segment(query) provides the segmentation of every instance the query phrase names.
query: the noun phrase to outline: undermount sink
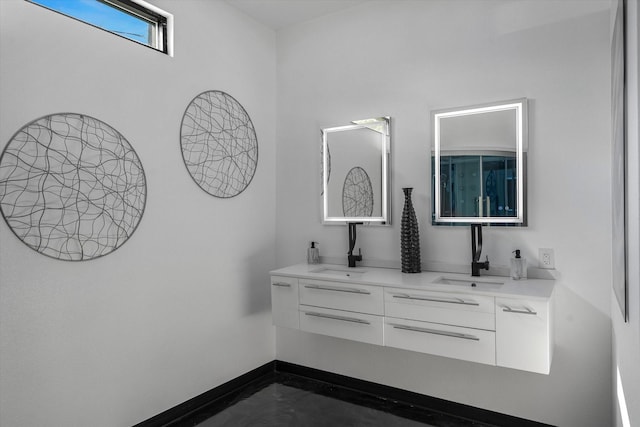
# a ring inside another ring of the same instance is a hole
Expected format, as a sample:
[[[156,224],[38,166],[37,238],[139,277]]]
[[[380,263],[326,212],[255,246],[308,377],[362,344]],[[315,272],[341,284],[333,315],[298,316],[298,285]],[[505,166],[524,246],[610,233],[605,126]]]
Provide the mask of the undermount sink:
[[[322,267],[315,270],[311,270],[311,273],[324,274],[345,277],[359,277],[366,272],[366,270],[354,268],[347,268],[341,269],[343,268],[329,267]]]
[[[480,289],[494,289],[505,284],[503,282],[471,278],[467,279],[457,278],[444,277],[440,277],[432,282],[433,284],[448,285],[468,287]]]

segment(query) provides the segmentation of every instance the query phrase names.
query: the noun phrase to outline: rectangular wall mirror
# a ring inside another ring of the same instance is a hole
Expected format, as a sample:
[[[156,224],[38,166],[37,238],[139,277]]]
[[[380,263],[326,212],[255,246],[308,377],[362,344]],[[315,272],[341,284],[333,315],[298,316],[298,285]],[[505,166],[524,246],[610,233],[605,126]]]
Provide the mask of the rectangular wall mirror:
[[[323,223],[328,224],[343,224],[349,222],[358,222],[390,225],[389,192],[389,160],[391,137],[389,116],[355,121],[348,125],[322,129],[322,197]]]
[[[432,111],[433,138],[432,143],[432,185],[433,225],[463,225],[474,223],[526,226],[526,155],[528,148],[527,125],[527,99],[523,99]]]

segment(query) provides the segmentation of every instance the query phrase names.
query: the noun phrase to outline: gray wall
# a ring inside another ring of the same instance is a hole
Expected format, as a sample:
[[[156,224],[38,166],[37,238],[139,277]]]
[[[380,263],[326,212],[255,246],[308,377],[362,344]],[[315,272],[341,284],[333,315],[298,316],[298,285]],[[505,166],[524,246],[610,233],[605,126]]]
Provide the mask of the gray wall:
[[[282,266],[304,261],[307,241],[319,241],[321,255],[346,262],[347,227],[320,225],[319,128],[344,124],[351,120],[390,115],[393,121],[392,174],[393,227],[361,227],[357,243],[368,262],[399,262],[402,187],[414,186],[414,203],[420,224],[422,259],[427,265],[469,265],[470,235],[468,229],[430,226],[430,110],[525,97],[530,98],[529,191],[529,227],[521,229],[485,228],[485,249],[494,267],[507,266],[511,252],[518,247],[534,266],[539,247],[556,249],[556,354],[549,376],[487,366],[280,329],[276,333],[276,351],[280,359],[564,427],[602,426],[611,424],[611,230],[609,1],[434,1],[376,1],[278,32],[277,265]]]
[[[22,125],[43,115],[61,112],[85,113],[111,125],[125,136],[137,152],[145,168],[148,186],[147,208],[137,230],[126,244],[106,257],[86,262],[62,262],[41,255],[19,242],[4,222],[0,223],[0,426],[125,426],[135,424],[274,359],[274,335],[270,317],[268,271],[274,267],[275,217],[275,34],[222,2],[156,0],[152,3],[175,15],[175,54],[173,58],[21,0],[1,0],[0,5],[0,144],[2,148]],[[182,161],[179,143],[180,120],[190,100],[202,91],[212,89],[223,90],[235,97],[251,116],[259,140],[259,164],[252,184],[236,198],[223,200],[208,195],[194,184]]]

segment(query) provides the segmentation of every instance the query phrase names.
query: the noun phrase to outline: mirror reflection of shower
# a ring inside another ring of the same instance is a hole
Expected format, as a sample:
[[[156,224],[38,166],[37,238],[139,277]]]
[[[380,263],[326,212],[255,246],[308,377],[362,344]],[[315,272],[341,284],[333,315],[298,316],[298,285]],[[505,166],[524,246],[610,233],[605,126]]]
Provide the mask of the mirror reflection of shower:
[[[502,156],[497,155],[455,156],[441,156],[440,166],[441,186],[440,196],[441,216],[446,217],[515,217],[517,204],[517,184],[516,161],[515,156],[507,154]]]

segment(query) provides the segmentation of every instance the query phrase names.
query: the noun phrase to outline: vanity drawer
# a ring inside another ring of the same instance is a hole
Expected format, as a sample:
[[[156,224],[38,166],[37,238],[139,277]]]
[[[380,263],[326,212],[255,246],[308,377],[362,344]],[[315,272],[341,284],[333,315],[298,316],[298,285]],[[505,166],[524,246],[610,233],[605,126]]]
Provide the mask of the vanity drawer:
[[[422,321],[489,330],[495,330],[495,302],[493,297],[455,293],[437,292],[390,288],[385,288],[385,315],[391,317]]]
[[[381,316],[315,307],[301,305],[299,314],[300,318],[300,329],[308,332],[332,336],[340,338],[363,342],[380,345],[383,345],[383,321]]]
[[[387,317],[384,323],[384,345],[397,348],[486,364],[495,365],[496,360],[495,351],[495,332],[433,323],[391,318]]]
[[[271,291],[272,313],[273,324],[277,326],[297,329],[299,326],[298,303],[298,279],[290,277],[271,276]]]
[[[380,315],[384,314],[383,293],[382,287],[370,286],[360,284],[301,279],[299,283],[299,288],[300,304],[319,307]]]

